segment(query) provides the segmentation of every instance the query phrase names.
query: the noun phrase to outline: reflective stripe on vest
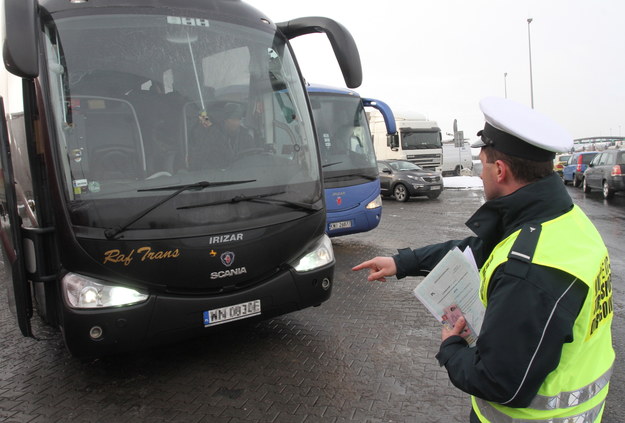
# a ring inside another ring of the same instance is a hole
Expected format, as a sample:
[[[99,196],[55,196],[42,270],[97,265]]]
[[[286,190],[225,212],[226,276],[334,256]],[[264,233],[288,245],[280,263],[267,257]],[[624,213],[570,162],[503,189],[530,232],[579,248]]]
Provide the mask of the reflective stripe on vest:
[[[528,407],[529,408],[540,410],[549,410],[573,407],[583,403],[596,395],[609,383],[611,375],[613,371],[613,367],[610,367],[607,371],[596,380],[585,386],[575,391],[563,392],[555,396],[550,397],[541,395],[537,395],[532,401]]]
[[[538,420],[534,419],[530,420],[513,418],[499,411],[486,401],[474,397],[474,406],[478,407],[481,414],[491,422],[502,423],[595,423],[601,414],[605,401],[605,400],[596,405],[595,407],[575,416],[559,417]]]
[[[551,410],[561,408],[566,408],[576,406],[595,396],[600,391],[609,383],[610,377],[613,371],[613,366],[594,382],[576,391],[564,392],[552,397],[540,396],[536,396],[528,408],[539,410]],[[478,407],[481,414],[490,421],[500,423],[522,423],[526,422],[535,423],[594,423],[598,417],[605,402],[605,400],[596,405],[595,407],[583,413],[577,415],[557,418],[551,418],[543,420],[531,420],[517,419],[509,416],[499,411],[488,402],[478,398],[474,398],[474,404]]]

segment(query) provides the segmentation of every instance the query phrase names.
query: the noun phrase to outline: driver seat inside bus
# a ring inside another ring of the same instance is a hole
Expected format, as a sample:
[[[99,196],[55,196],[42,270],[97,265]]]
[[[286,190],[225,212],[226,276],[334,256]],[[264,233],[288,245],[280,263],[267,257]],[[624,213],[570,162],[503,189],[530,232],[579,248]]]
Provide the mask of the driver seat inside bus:
[[[93,96],[73,96],[72,101],[72,107],[74,128],[70,140],[70,149],[73,151],[77,149],[83,152],[80,168],[83,177],[92,180],[130,179],[132,180],[145,177],[146,167],[145,154],[142,137],[136,114],[132,105],[124,100]]]

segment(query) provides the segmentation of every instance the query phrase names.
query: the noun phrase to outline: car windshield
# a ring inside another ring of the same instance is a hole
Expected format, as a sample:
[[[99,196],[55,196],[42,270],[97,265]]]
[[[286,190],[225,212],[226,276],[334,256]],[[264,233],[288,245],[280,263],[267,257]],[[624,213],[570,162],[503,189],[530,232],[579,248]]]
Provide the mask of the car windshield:
[[[407,161],[397,161],[393,162],[389,162],[389,164],[393,170],[400,171],[422,171],[423,169],[417,165],[411,162]]]
[[[168,228],[249,221],[251,215],[269,219],[294,210],[279,202],[227,202],[229,198],[279,192],[275,199],[310,205],[322,204],[320,174],[312,125],[307,109],[305,93],[295,64],[285,40],[265,28],[253,28],[233,22],[217,21],[201,16],[177,16],[169,9],[166,15],[107,14],[84,17],[63,17],[48,22],[44,29],[52,107],[60,160],[72,222],[79,226],[108,227],[120,224],[154,204],[161,205],[132,225],[136,229]],[[168,187],[203,187],[183,190],[169,201],[161,201],[172,194]],[[186,207],[195,204],[213,204],[203,208]]]

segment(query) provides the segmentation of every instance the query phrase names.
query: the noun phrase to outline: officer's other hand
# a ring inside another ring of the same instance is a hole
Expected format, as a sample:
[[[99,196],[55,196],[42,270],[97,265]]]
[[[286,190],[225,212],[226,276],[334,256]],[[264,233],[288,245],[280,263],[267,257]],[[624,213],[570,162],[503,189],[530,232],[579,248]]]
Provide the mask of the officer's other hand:
[[[464,330],[466,325],[466,321],[464,317],[459,317],[452,329],[444,325],[443,325],[441,340],[444,341],[449,337],[457,335],[461,336],[462,331]]]
[[[397,270],[395,262],[392,257],[376,257],[372,259],[364,262],[353,267],[352,270],[356,271],[364,269],[369,269],[369,274],[367,279],[370,281],[378,280],[379,281],[386,282],[386,276],[392,276],[396,274]]]

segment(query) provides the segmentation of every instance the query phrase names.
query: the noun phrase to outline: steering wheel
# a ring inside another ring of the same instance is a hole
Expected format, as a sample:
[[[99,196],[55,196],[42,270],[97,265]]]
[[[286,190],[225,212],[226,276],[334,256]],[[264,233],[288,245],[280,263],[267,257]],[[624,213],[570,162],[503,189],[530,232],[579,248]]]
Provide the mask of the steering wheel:
[[[169,172],[165,171],[159,171],[155,173],[147,177],[146,176],[146,180],[154,179],[159,177],[168,176],[166,177],[170,177],[173,175]]]
[[[136,154],[136,150],[133,148],[122,146],[108,146],[97,149],[94,153],[98,160],[104,162],[111,162],[117,160],[121,158],[125,161],[130,157],[135,154]]]
[[[91,155],[92,166],[92,170],[101,177],[109,178],[114,177],[134,178],[138,176],[139,170],[136,161],[136,150],[125,146],[112,145],[103,147],[93,151]]]

